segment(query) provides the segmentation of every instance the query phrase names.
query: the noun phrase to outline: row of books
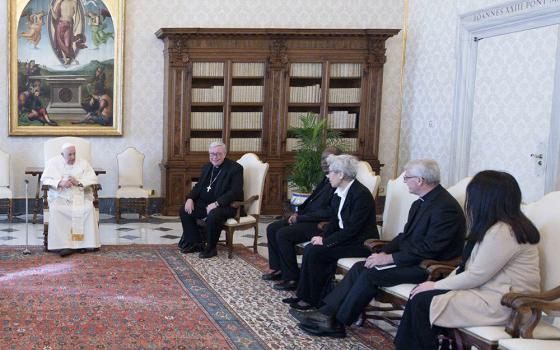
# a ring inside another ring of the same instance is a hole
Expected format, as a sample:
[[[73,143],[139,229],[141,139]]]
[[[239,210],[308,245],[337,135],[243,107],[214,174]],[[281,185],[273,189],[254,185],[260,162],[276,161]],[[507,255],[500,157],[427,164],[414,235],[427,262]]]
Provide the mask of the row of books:
[[[232,86],[232,102],[245,102],[258,103],[262,102],[263,98],[263,86]]]
[[[356,64],[352,63],[341,63],[337,64],[332,64],[330,67],[330,78],[345,77],[354,77],[359,78],[361,75],[361,64],[357,63]]]
[[[262,120],[263,112],[231,112],[231,129],[262,129]]]
[[[290,87],[290,96],[289,101],[295,103],[316,103],[320,102],[321,96],[321,88],[319,84],[308,86],[294,86]]]
[[[235,78],[237,76],[246,77],[260,77],[264,76],[265,68],[264,63],[232,63],[232,74]]]
[[[341,141],[345,149],[349,152],[353,152],[357,150],[358,143],[358,139],[356,138],[341,138]]]
[[[320,78],[322,75],[322,63],[292,63],[290,66],[290,76],[297,77],[313,77]]]
[[[341,142],[345,149],[349,152],[354,152],[357,150],[358,140],[357,138],[341,138]],[[286,151],[291,152],[297,150],[298,148],[299,139],[297,138],[287,138],[286,141]]]
[[[307,113],[297,112],[288,112],[288,126],[291,127],[295,128],[299,128],[303,127],[303,123],[302,122],[301,117]]]
[[[360,99],[361,89],[359,88],[330,88],[329,91],[329,103],[359,103]]]
[[[265,73],[265,64],[261,62],[237,62],[232,64],[232,77],[263,77]],[[193,77],[224,77],[224,62],[193,62]],[[322,75],[322,63],[292,63],[290,66],[290,76],[295,77],[303,77],[320,78]],[[343,77],[355,77],[357,78],[361,76],[361,64],[357,63],[337,63],[330,66],[330,75],[332,78]]]
[[[261,152],[261,138],[230,138],[230,145],[229,149],[233,152]]]
[[[192,102],[223,102],[224,87],[218,85],[211,88],[192,88]]]
[[[213,142],[218,141],[222,141],[222,139],[220,138],[191,138],[190,141],[190,151],[197,152],[204,152],[208,151],[208,146]]]
[[[347,111],[333,111],[328,114],[327,123],[327,127],[331,129],[351,129],[356,128],[356,123],[357,113],[350,113]]]
[[[224,73],[224,62],[194,62],[192,72],[193,77],[223,77]]]
[[[191,130],[208,129],[214,129],[218,130],[223,129],[223,112],[191,112]]]

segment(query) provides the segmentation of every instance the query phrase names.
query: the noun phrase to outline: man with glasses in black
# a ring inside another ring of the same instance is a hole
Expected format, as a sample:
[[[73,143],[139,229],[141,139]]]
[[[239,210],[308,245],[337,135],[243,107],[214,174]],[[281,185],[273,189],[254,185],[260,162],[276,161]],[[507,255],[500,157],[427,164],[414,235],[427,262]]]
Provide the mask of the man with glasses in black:
[[[178,245],[182,253],[190,253],[199,252],[199,258],[210,258],[217,255],[216,245],[220,235],[223,224],[230,218],[235,217],[235,209],[229,205],[234,201],[243,201],[243,168],[239,163],[226,158],[227,150],[226,145],[221,140],[209,144],[209,163],[204,166],[199,180],[187,196],[184,208],[179,209],[183,230],[182,236]],[[205,220],[207,231],[207,240],[206,245],[202,242],[196,222],[197,218]]]
[[[345,327],[357,320],[363,310],[376,295],[380,286],[392,286],[405,283],[421,283],[427,279],[427,271],[419,266],[424,259],[449,260],[461,255],[465,237],[465,218],[459,203],[440,184],[440,173],[438,164],[434,160],[426,159],[409,161],[405,166],[404,181],[407,185],[410,193],[418,195],[419,199],[412,204],[404,230],[390,242],[382,248],[381,252],[372,254],[365,261],[356,263],[337,286],[322,300],[323,304],[318,310],[306,313],[292,308],[290,312],[300,323],[300,328],[313,335],[340,337],[345,337]],[[377,269],[391,264],[395,266],[387,269]]]

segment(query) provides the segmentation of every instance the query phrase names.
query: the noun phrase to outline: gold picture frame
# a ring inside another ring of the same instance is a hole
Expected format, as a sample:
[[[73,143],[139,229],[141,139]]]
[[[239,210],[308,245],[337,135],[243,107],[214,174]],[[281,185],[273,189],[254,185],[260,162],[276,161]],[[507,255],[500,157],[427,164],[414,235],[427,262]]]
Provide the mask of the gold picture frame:
[[[124,24],[125,0],[8,0],[9,28],[8,33],[9,71],[9,136],[60,136],[64,135],[87,136],[122,136],[124,66]]]

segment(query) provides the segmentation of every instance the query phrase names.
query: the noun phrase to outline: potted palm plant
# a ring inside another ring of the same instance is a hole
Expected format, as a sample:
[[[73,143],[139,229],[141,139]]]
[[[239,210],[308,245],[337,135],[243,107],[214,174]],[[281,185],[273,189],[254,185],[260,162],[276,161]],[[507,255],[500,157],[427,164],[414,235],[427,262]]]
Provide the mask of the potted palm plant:
[[[326,147],[337,146],[341,146],[340,132],[327,129],[327,120],[319,118],[318,114],[311,113],[300,116],[300,127],[291,127],[288,131],[290,136],[298,139],[297,145],[295,151],[295,161],[289,168],[289,174],[288,179],[289,185],[292,190],[292,196],[291,203],[294,205],[299,205],[307,198],[314,188],[321,180],[324,175],[320,165],[321,157],[323,151]]]

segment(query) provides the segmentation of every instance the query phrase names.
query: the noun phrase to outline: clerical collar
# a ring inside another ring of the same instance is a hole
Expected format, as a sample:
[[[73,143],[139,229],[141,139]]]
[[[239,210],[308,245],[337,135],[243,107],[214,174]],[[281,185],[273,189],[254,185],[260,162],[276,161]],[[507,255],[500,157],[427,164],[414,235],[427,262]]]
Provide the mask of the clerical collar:
[[[419,199],[423,202],[429,200],[434,197],[435,197],[435,195],[441,191],[442,187],[442,186],[438,184],[438,185],[424,195],[419,197]]]

